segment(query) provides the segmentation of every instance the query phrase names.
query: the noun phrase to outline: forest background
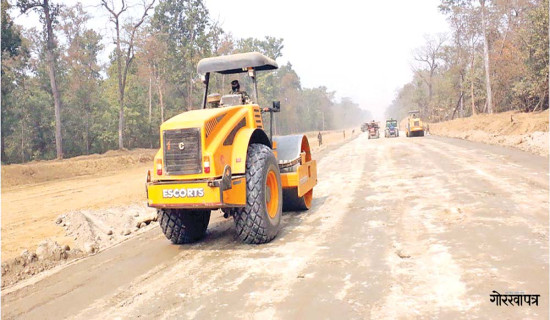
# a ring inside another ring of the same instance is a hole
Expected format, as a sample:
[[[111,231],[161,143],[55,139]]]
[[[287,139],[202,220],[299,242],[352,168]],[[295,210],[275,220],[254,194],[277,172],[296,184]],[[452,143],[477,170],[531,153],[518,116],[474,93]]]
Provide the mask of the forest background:
[[[98,0],[95,8],[109,17],[109,24],[96,29],[109,29],[109,34],[102,34],[88,25],[92,14],[79,3],[69,6],[47,0],[2,1],[2,106],[1,157],[4,164],[100,153],[113,149],[158,147],[160,123],[179,113],[200,107],[203,86],[196,71],[197,62],[205,57],[252,51],[257,51],[280,61],[284,50],[284,39],[270,36],[262,38],[241,38],[225,30],[211,16],[202,0],[152,0],[137,2]],[[548,0],[441,0],[439,12],[447,18],[451,31],[446,34],[426,35],[425,44],[411,53],[413,78],[396,92],[395,100],[386,110],[386,117],[403,119],[410,110],[418,110],[429,123],[478,114],[515,110],[532,112],[548,108]],[[280,134],[348,128],[372,119],[371,113],[348,97],[336,99],[337,93],[324,86],[305,88],[291,62],[285,62],[276,72],[259,74],[259,104],[267,107],[274,100],[281,100],[282,112],[275,117],[274,132]],[[40,17],[39,27],[16,25],[13,16],[33,13]],[[220,93],[228,92],[231,79],[217,76],[211,86]],[[113,46],[104,47],[103,37],[112,37]],[[251,91],[250,83],[243,79],[244,90]]]

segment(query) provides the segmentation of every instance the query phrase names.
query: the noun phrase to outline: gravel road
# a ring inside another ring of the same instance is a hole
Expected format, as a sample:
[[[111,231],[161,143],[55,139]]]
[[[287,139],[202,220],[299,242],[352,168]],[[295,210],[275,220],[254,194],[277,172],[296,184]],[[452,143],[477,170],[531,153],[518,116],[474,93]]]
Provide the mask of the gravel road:
[[[212,216],[207,237],[199,243],[181,246],[171,245],[157,227],[100,253],[77,261],[31,281],[7,288],[2,293],[2,319],[160,319],[191,318],[285,319],[324,318],[351,319],[441,318],[445,319],[548,318],[549,248],[548,159],[511,149],[431,136],[420,138],[395,138],[368,140],[366,133],[338,147],[326,149],[318,156],[319,185],[314,189],[313,208],[307,212],[284,213],[282,232],[274,241],[265,245],[244,245],[235,240],[233,222],[218,215]],[[493,290],[500,293],[517,292],[540,295],[538,306],[496,306],[489,297]]]

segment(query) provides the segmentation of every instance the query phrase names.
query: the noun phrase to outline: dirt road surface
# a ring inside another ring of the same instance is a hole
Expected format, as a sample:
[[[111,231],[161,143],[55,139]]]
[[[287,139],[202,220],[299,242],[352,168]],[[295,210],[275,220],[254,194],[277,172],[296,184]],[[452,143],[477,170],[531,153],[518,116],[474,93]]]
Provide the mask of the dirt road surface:
[[[19,165],[2,166],[2,217],[1,222],[2,244],[2,263],[20,256],[25,249],[35,252],[39,244],[46,239],[68,245],[73,249],[77,244],[72,236],[67,236],[65,230],[59,225],[53,223],[60,215],[76,211],[99,210],[95,214],[87,212],[85,219],[94,219],[92,225],[102,222],[95,220],[98,216],[105,216],[106,212],[114,212],[124,215],[123,208],[132,209],[140,206],[144,208],[144,183],[147,170],[152,168],[152,160],[156,150],[146,149],[138,149],[130,151],[110,151],[102,155],[83,156],[59,161],[41,161]],[[323,132],[323,145],[318,147],[317,132],[308,133],[313,152],[319,152],[330,146],[343,142],[342,130]],[[121,218],[119,224],[110,228],[125,228],[125,220]],[[351,130],[347,130],[349,140],[351,136]],[[108,221],[117,217],[107,217]],[[105,212],[98,212],[101,208]]]
[[[327,149],[318,155],[319,184],[314,190],[314,201],[311,211],[285,213],[281,234],[269,244],[257,246],[245,245],[235,240],[233,221],[212,216],[207,237],[197,244],[182,246],[171,245],[158,228],[154,228],[116,246],[34,279],[4,289],[2,293],[2,318],[7,319],[126,319],[223,318],[256,319],[349,318],[392,319],[400,318],[487,319],[548,318],[548,209],[548,159],[516,150],[464,141],[433,137],[368,140],[365,133],[341,146]],[[489,297],[493,290],[500,293],[517,292],[540,295],[538,306],[496,306]]]

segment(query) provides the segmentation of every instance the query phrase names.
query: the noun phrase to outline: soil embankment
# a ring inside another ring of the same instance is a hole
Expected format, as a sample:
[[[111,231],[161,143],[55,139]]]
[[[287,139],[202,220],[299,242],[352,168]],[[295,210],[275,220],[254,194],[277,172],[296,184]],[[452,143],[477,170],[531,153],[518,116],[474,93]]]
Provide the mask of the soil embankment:
[[[97,154],[81,156],[63,160],[35,161],[23,164],[3,165],[1,169],[3,189],[23,185],[34,185],[48,181],[74,178],[92,175],[108,175],[121,170],[141,164],[150,164],[156,151],[151,149],[135,149],[133,150],[116,150],[109,151],[104,154]]]
[[[508,146],[520,149],[535,154],[548,157],[549,151],[549,113],[547,109],[545,112],[531,113],[522,113],[514,111],[495,114],[484,114],[437,123],[429,124],[430,134],[463,139],[497,145]]]

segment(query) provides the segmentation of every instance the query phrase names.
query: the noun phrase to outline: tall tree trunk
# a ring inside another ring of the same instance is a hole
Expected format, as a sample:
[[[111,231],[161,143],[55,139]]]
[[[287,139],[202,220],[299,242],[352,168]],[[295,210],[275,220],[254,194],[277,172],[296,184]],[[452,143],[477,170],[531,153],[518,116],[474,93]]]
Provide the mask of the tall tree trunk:
[[[2,136],[0,138],[1,143],[0,150],[1,155],[0,156],[2,164],[6,163],[5,145],[4,134],[2,134]]]
[[[434,74],[430,73],[430,78],[428,86],[429,93],[428,102],[426,106],[428,117],[429,120],[430,118],[430,116],[432,112],[431,108],[431,104],[433,92],[433,85],[432,81],[433,75]]]
[[[129,8],[123,0],[122,3],[122,8],[117,12],[114,11],[114,3],[110,2],[113,7],[111,8],[107,0],[101,0],[101,5],[107,10],[108,10],[111,16],[110,22],[111,21],[115,24],[116,32],[116,53],[118,74],[119,96],[119,128],[118,132],[119,138],[119,150],[124,148],[123,130],[124,128],[124,94],[127,77],[127,73],[133,59],[133,53],[134,37],[138,29],[142,24],[147,16],[148,11],[151,9],[156,0],[152,0],[149,4],[143,3],[144,8],[144,12],[140,19],[139,19],[136,24],[131,24],[130,35],[129,39],[125,42],[128,46],[124,58],[125,62],[124,71],[122,68],[122,57],[120,33],[120,15]]]
[[[119,149],[123,149],[124,147],[123,137],[124,117],[123,107],[124,103],[123,96],[122,98],[123,93],[121,93],[121,97],[119,97],[119,107],[120,105],[119,112],[119,123],[118,134],[119,140],[118,138]]]
[[[152,77],[150,74],[149,79],[149,87],[148,91],[149,107],[148,120],[149,130],[149,134],[150,148],[153,148],[152,121]]]
[[[24,132],[23,119],[21,122],[21,163],[23,163],[25,162],[24,155]]]
[[[192,110],[192,80],[190,75],[189,81],[188,94],[188,110]]]
[[[463,92],[461,91],[459,98],[457,101],[456,107],[454,108],[451,118],[451,120],[455,118],[454,117],[457,111],[461,107],[461,103],[463,99]],[[460,114],[460,111],[459,112]]]
[[[86,154],[90,154],[90,149],[89,132],[89,125],[90,119],[89,121],[90,115],[90,114],[87,108],[86,107],[86,111],[85,130],[85,138],[86,150]]]
[[[2,164],[6,163],[7,159],[5,151],[5,137],[6,135],[4,131],[5,125],[3,126],[1,126],[2,131],[0,137],[1,144],[0,149],[0,156],[1,162]]]
[[[471,101],[472,115],[476,115],[475,97],[474,94],[474,85],[472,80],[471,82]]]
[[[460,80],[459,84],[460,88],[460,104],[459,113],[459,117],[462,118],[464,117],[464,90],[463,86],[464,80],[464,74],[462,71],[460,75]]]
[[[117,42],[116,40],[117,49],[116,47],[117,59],[118,80],[119,94],[119,119],[118,138],[119,150],[124,148],[123,138],[124,116],[124,89],[122,77],[122,56],[120,44],[120,28],[118,18],[115,20]]]
[[[148,119],[149,127],[151,127],[152,121],[152,78],[150,75],[149,84],[148,96],[149,102]]]
[[[471,82],[470,91],[471,97],[471,101],[472,115],[475,116],[476,114],[475,100],[474,91],[474,70],[475,54],[475,50],[473,45],[472,47],[472,54],[470,71],[471,75],[470,84]]]
[[[57,158],[62,160],[63,156],[61,126],[61,100],[56,79],[56,64],[54,54],[55,43],[53,37],[52,18],[50,12],[49,0],[44,0],[43,7],[45,19],[47,35],[47,44],[46,57],[48,68],[48,74],[50,79],[50,83],[54,100],[54,106],[56,129],[55,128],[56,150]]]
[[[492,94],[490,76],[490,65],[489,54],[487,34],[486,28],[485,7],[485,0],[480,0],[481,8],[482,27],[483,39],[484,54],[485,74],[486,86],[487,104],[487,113],[493,113]]]
[[[429,92],[428,101],[430,103],[432,99],[433,93],[433,71],[431,71],[430,74],[428,88]]]
[[[159,100],[161,112],[161,123],[165,122],[164,121],[164,107],[163,96],[162,87],[160,81],[161,80],[157,78],[157,88],[159,96]]]

